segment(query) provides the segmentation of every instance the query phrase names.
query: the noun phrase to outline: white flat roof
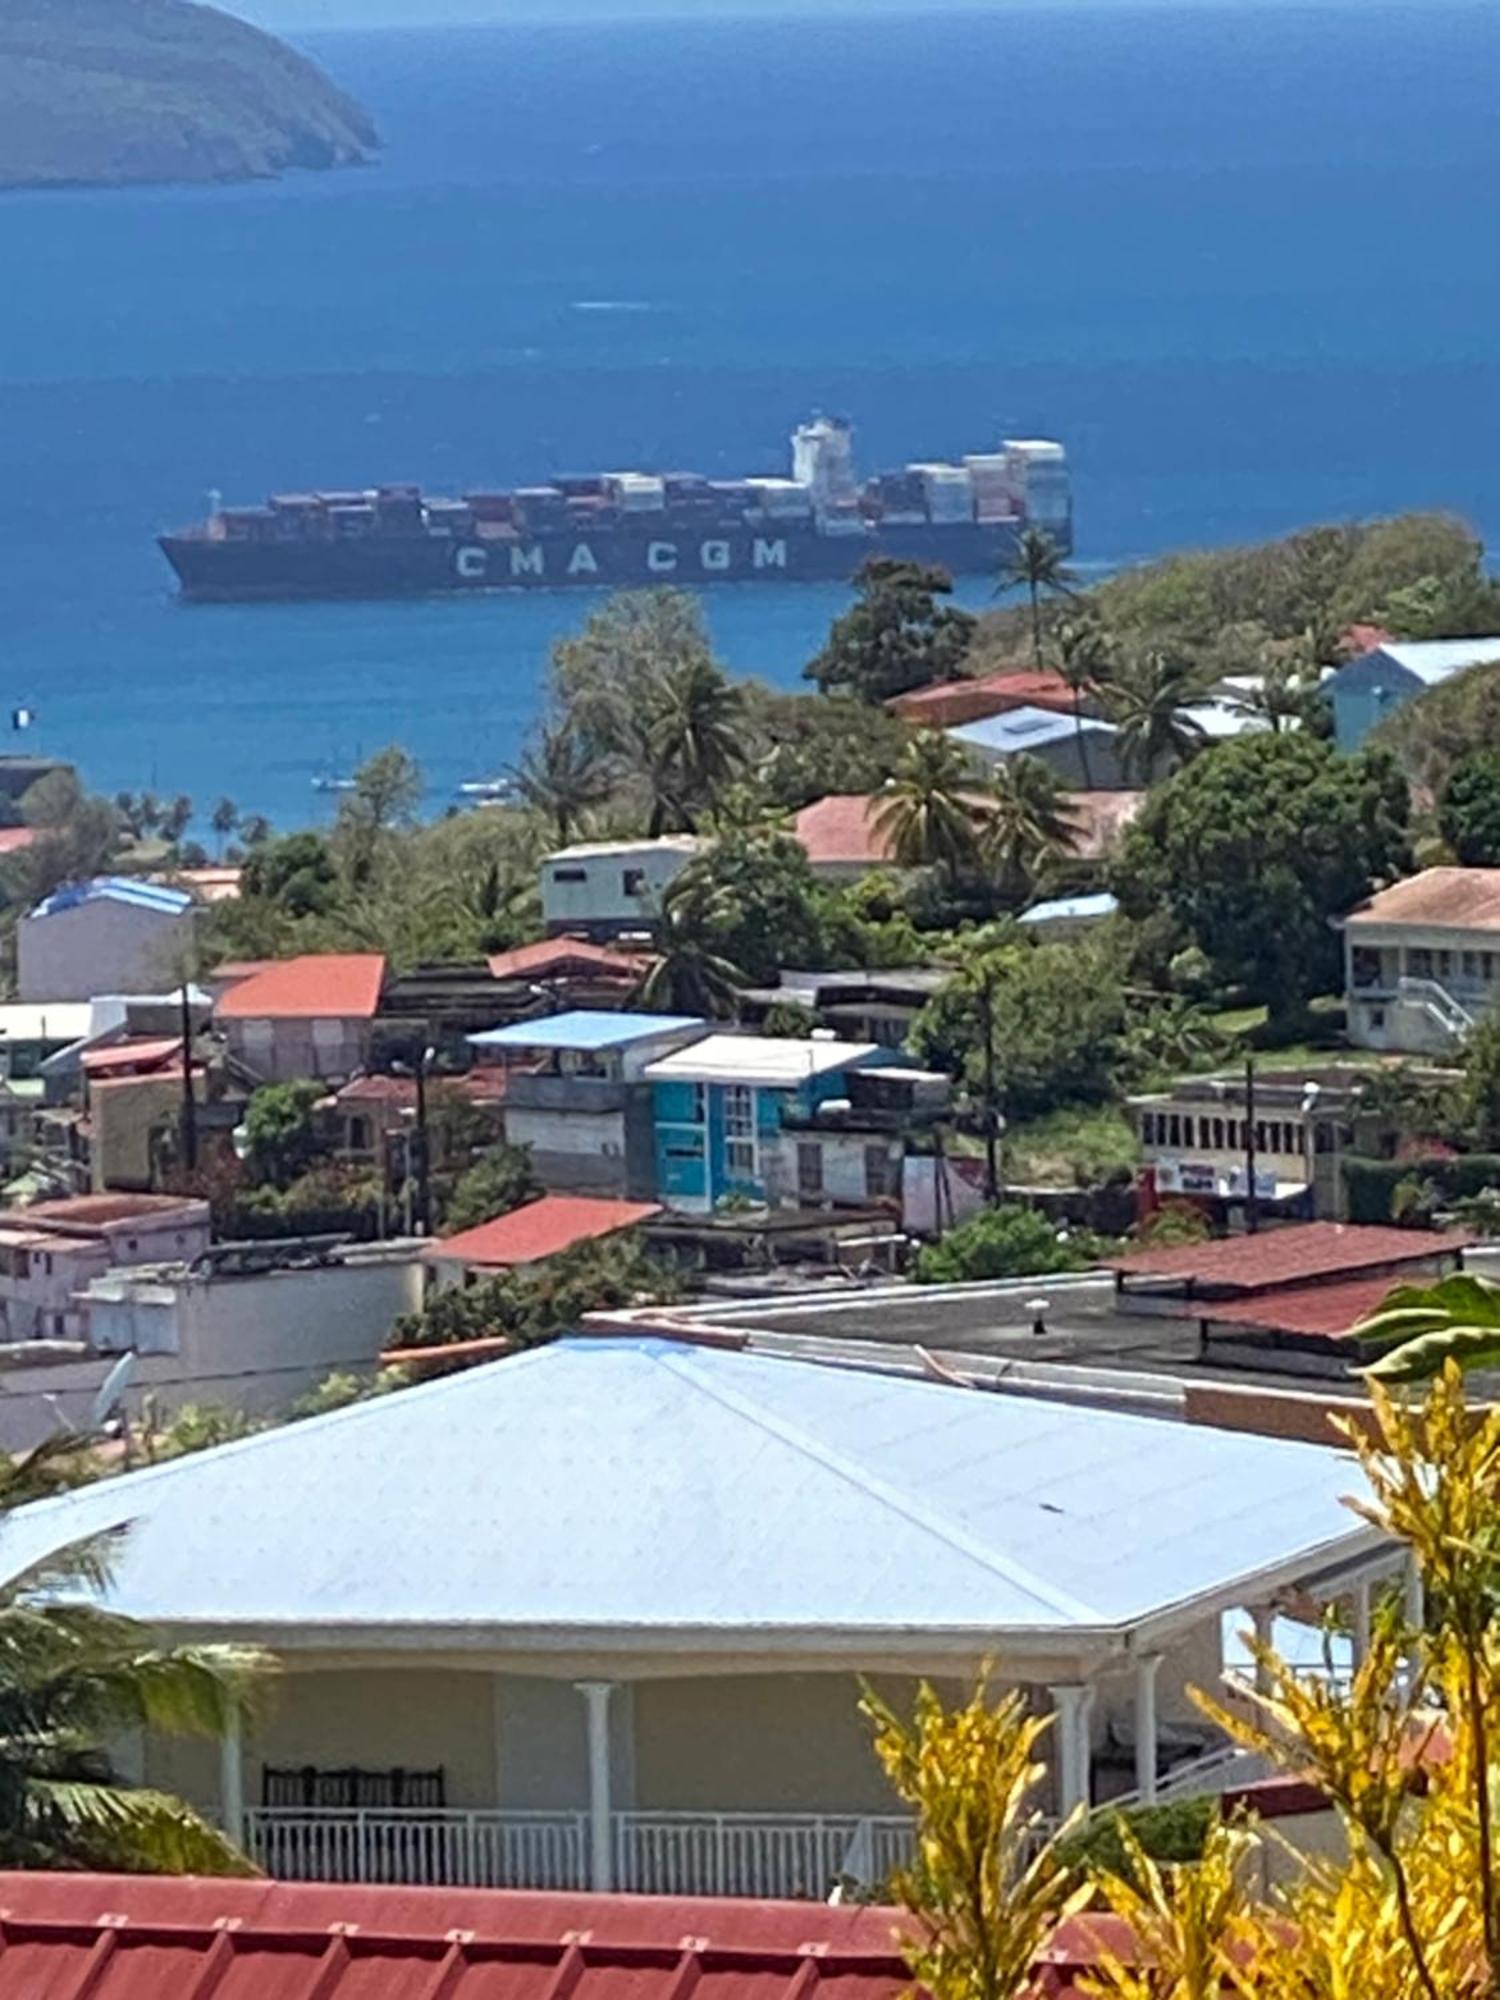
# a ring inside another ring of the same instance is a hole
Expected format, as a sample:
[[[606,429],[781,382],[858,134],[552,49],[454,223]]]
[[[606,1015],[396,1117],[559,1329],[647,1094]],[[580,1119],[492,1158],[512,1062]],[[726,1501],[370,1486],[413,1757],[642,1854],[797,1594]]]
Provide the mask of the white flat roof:
[[[544,858],[547,864],[587,859],[621,857],[658,852],[674,852],[692,856],[707,844],[697,836],[685,834],[630,841],[578,843],[550,853]]]
[[[0,1571],[9,1578],[65,1544],[130,1524],[115,1558],[111,1603],[164,1628],[265,1635],[275,1644],[637,1650],[649,1643],[826,1650],[845,1637],[913,1655],[940,1633],[987,1650],[1029,1633],[1038,1647],[1098,1633],[1102,1644],[1147,1621],[1183,1624],[1385,1545],[1342,1504],[1361,1479],[1350,1458],[1327,1448],[882,1374],[642,1337],[578,1338],[42,1501],[0,1522]]]
[[[710,1035],[648,1064],[642,1072],[646,1080],[739,1084],[773,1088],[793,1088],[812,1077],[864,1062],[884,1052],[879,1044],[822,1038],[766,1037],[722,1033]]]
[[[0,1042],[44,1041],[68,1044],[88,1037],[94,1030],[94,1002],[55,1001],[39,1003],[17,1003],[0,1005]]]

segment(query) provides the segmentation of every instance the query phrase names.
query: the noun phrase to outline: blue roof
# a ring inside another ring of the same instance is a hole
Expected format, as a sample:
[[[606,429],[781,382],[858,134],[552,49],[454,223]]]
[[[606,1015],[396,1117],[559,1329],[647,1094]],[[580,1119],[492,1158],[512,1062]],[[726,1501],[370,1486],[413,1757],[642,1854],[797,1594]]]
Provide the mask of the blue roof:
[[[193,898],[188,892],[137,878],[109,876],[63,886],[39,903],[30,914],[33,918],[51,916],[96,901],[110,901],[156,911],[165,915],[180,915],[192,906]]]
[[[573,1010],[467,1036],[473,1046],[486,1048],[549,1049],[596,1051],[625,1047],[650,1038],[701,1028],[706,1032],[709,1024],[698,1017],[599,1010]]]
[[[8,1514],[0,1524],[0,1574],[11,1576],[63,1545],[131,1524],[112,1560],[114,1604],[155,1624],[263,1633],[274,1643],[382,1643],[379,1632],[441,1631],[498,1647],[587,1633],[590,1646],[785,1631],[823,1650],[838,1632],[917,1651],[932,1631],[951,1631],[986,1652],[1017,1632],[1056,1638],[1167,1618],[1183,1629],[1297,1578],[1387,1545],[1343,1504],[1360,1477],[1348,1454],[1310,1445],[882,1373],[638,1336],[577,1338],[91,1486]]]
[[[1041,925],[1053,921],[1102,919],[1115,913],[1119,907],[1116,897],[1107,891],[1055,899],[1036,904],[1020,916],[1019,922],[1024,925]]]
[[[1020,753],[1076,735],[1080,726],[1076,717],[1025,705],[948,731],[947,735],[962,743],[1010,754]],[[1081,726],[1086,734],[1111,736],[1115,733],[1111,724],[1085,717]]]

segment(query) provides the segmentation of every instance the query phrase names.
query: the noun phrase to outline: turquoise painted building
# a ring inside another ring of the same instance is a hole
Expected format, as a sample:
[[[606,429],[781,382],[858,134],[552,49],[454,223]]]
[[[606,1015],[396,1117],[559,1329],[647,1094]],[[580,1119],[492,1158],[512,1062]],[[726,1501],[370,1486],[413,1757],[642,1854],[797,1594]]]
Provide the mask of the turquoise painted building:
[[[869,1199],[870,1145],[842,1148],[829,1186],[829,1135],[815,1136],[808,1125],[818,1111],[845,1098],[851,1071],[902,1059],[874,1043],[716,1034],[650,1063],[644,1077],[652,1084],[657,1197],[668,1206],[691,1213],[708,1213],[728,1199],[773,1204],[824,1195]],[[888,1139],[879,1146],[883,1160],[893,1156]],[[877,1193],[892,1192],[882,1179]]]

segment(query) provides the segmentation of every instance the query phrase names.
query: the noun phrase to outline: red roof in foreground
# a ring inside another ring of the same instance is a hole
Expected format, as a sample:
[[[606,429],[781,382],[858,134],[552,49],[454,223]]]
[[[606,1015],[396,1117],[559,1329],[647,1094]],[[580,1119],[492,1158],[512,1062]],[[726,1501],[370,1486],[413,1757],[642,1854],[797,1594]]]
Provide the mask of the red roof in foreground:
[[[1264,1296],[1201,1307],[1195,1314],[1223,1324],[1248,1327],[1295,1338],[1345,1338],[1356,1325],[1378,1310],[1396,1283],[1407,1282],[1410,1276],[1398,1273],[1370,1278],[1275,1288]]]
[[[1196,1244],[1145,1250],[1104,1261],[1125,1276],[1175,1278],[1192,1283],[1254,1293],[1303,1281],[1415,1263],[1463,1248],[1474,1239],[1467,1232],[1445,1232],[1322,1222],[1313,1222]]]
[[[216,1014],[220,1020],[245,1019],[372,1018],[378,1007],[386,971],[386,958],[381,954],[314,954],[277,962],[236,982],[217,1001]]]
[[[685,2000],[899,2000],[912,1983],[893,1941],[900,1913],[872,1906],[376,1886],[339,1886],[243,1880],[2,1872],[0,1881],[0,1992],[24,2000],[332,2000]],[[1129,1944],[1117,1919],[1071,1919],[1039,1961],[1031,2000],[1083,2000],[1079,1983],[1103,1938],[1124,1958]]]
[[[497,980],[529,978],[572,972],[635,980],[650,962],[648,958],[616,951],[588,941],[563,936],[535,942],[489,958],[487,967]]]
[[[531,1263],[550,1257],[587,1240],[604,1237],[647,1220],[661,1212],[658,1204],[573,1196],[547,1195],[492,1221],[431,1244],[424,1254],[430,1259],[499,1268]]]

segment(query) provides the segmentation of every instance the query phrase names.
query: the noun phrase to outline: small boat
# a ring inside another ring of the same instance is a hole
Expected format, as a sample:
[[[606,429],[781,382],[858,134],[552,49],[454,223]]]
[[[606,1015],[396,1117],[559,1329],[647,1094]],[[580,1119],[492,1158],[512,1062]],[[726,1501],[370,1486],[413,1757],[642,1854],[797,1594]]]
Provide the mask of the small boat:
[[[479,779],[462,782],[456,787],[458,796],[480,804],[509,803],[516,795],[516,787],[512,780],[504,776],[487,779]]]
[[[332,775],[317,775],[312,780],[313,789],[321,793],[350,793],[356,789],[356,781],[353,777]]]

